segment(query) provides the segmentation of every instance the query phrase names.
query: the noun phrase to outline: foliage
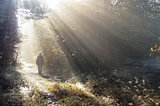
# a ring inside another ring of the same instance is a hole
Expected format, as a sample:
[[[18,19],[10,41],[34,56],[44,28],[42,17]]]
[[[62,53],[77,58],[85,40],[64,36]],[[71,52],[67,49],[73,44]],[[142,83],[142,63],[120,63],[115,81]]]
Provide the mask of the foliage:
[[[152,105],[158,105],[159,103],[159,99],[157,98],[159,94],[160,93],[156,91],[158,90],[152,89],[151,90],[151,86],[149,84],[148,79],[144,78],[141,83],[137,77],[135,77],[133,81],[136,81],[134,82],[130,81],[126,82],[125,79],[120,78],[118,77],[112,76],[106,80],[103,78],[94,79],[92,76],[92,88],[94,92],[94,94],[101,95],[103,95],[105,97],[115,98],[117,103],[121,105]]]
[[[65,58],[76,70],[80,70],[83,72],[88,72],[88,70],[106,69],[110,69],[112,67],[117,67],[128,64],[128,61],[129,60],[133,60],[129,64],[134,66],[133,61],[139,61],[141,59],[146,59],[148,53],[148,48],[150,48],[150,44],[154,44],[157,37],[155,33],[160,33],[157,29],[159,21],[157,19],[158,15],[154,14],[155,11],[158,11],[159,2],[144,0],[137,1],[129,0],[109,1],[104,1],[92,0],[88,1],[82,0],[78,2],[71,0],[67,1],[61,1],[62,6],[58,7],[63,11],[59,12],[58,10],[52,10],[49,17],[45,21],[49,27],[38,25],[36,25],[38,33],[44,35],[42,31],[46,28],[50,34],[45,34],[47,38],[52,38],[52,41],[53,42],[56,42],[54,47],[61,52],[59,57]],[[52,47],[45,44],[46,42],[41,42],[39,43],[47,46],[40,50],[46,51],[47,49],[46,47],[49,47],[49,53],[51,54]],[[47,64],[53,65],[52,61],[55,60],[50,60]],[[49,55],[45,53],[45,55],[49,57]],[[50,59],[52,59],[53,55],[51,55]],[[47,40],[45,40],[50,43],[51,41]]]
[[[51,67],[54,68],[60,68],[58,67],[64,68],[62,67],[67,66],[67,62],[63,52],[56,42],[57,39],[54,39],[53,35],[52,37],[52,32],[49,30],[47,25],[48,25],[48,24],[44,26],[43,27],[39,24],[37,23],[42,21],[39,21],[34,23],[35,31],[37,35],[36,34],[38,41],[38,43],[35,43],[35,53],[37,53],[37,51],[40,52],[42,52],[43,56],[44,54],[44,59],[46,67],[51,68]],[[44,24],[46,23],[41,22]]]
[[[148,56],[151,57],[155,57],[155,55],[158,55],[158,58],[160,58],[159,53],[160,55],[160,49],[158,45],[157,44],[153,47],[151,47],[150,51],[153,53]]]
[[[50,93],[56,97],[57,101],[56,103],[59,104],[68,105],[72,104],[74,106],[80,106],[83,104],[88,105],[86,104],[97,105],[109,105],[113,104],[122,105],[152,105],[150,106],[158,105],[160,100],[159,99],[159,93],[160,93],[157,88],[150,86],[150,82],[145,76],[142,80],[137,77],[132,78],[128,79],[114,75],[109,77],[110,78],[100,77],[97,75],[88,75],[86,79],[82,79],[84,80],[84,83],[80,86],[83,86],[83,88],[79,86],[80,82],[77,80],[73,78],[68,81],[65,83],[60,83],[56,82],[52,83],[45,82],[41,83]]]
[[[74,105],[72,106],[83,105],[103,105],[107,104],[134,105],[159,105],[159,98],[157,97],[159,93],[157,89],[153,89],[149,83],[147,78],[144,78],[141,83],[139,79],[136,77],[130,81],[126,82],[126,79],[117,77],[118,76],[107,77],[108,69],[112,70],[122,65],[126,64],[129,59],[138,61],[138,59],[143,59],[148,53],[148,48],[153,44],[157,43],[154,47],[150,48],[152,53],[159,54],[159,49],[156,39],[160,33],[158,29],[160,21],[159,20],[159,1],[151,0],[103,0],[104,1],[96,0],[81,0],[79,3],[74,0],[67,0],[62,2],[63,6],[61,5],[62,11],[50,10],[51,12],[46,20],[36,20],[34,24],[35,33],[39,42],[34,44],[39,46],[35,49],[35,53],[40,52],[44,55],[45,63],[45,67],[52,69],[68,67],[70,64],[74,69],[74,71],[80,71],[79,76],[86,78],[84,82],[85,90],[69,84],[57,83],[52,84],[45,82],[39,82],[39,87],[38,91],[31,95],[33,97],[29,103],[37,105],[43,105],[44,101],[47,96],[42,94],[46,92],[40,91],[43,84],[50,93],[55,95],[56,101],[59,104]],[[17,20],[11,0],[2,0],[0,3],[5,4],[0,6],[1,15],[0,20],[0,62],[1,66],[7,65],[12,62],[16,61],[17,53],[15,57],[14,56],[18,49],[16,45],[20,42],[19,37],[20,34],[17,30]],[[38,1],[33,2],[29,1],[24,1],[25,9],[30,9],[32,14],[30,18],[36,19],[45,18],[44,14],[44,10]],[[67,68],[64,72],[58,72],[61,76],[68,73]],[[85,72],[93,75],[91,76],[86,76]],[[32,89],[36,89],[35,85]],[[30,83],[29,79],[26,80]],[[34,78],[33,76],[29,78]]]
[[[15,12],[15,6],[16,8],[15,2],[4,0],[2,0],[0,5],[4,5],[0,7],[1,14],[0,15],[1,15],[0,20],[0,43],[1,41],[0,48],[0,64],[1,68],[4,66],[8,66],[15,63],[17,60],[17,58],[18,54],[17,54],[19,47],[18,48],[18,43],[20,43],[20,38],[21,34],[20,33],[17,29],[18,24],[17,22],[17,18]]]
[[[42,106],[51,104],[58,105],[65,105],[82,106],[82,104],[85,106],[91,105],[95,105],[97,106],[102,105],[106,106],[115,105],[150,105],[159,105],[159,96],[160,92],[159,91],[159,87],[158,89],[154,87],[152,88],[150,80],[145,77],[143,79],[137,78],[139,77],[134,77],[134,79],[130,78],[130,80],[127,79],[123,77],[119,77],[118,75],[114,74],[108,78],[97,75],[92,75],[84,76],[83,81],[84,83],[80,82],[80,80],[77,80],[75,76],[64,83],[56,81],[56,77],[52,76],[56,73],[50,74],[49,73],[48,77],[43,73],[45,75],[37,76],[37,70],[35,73],[36,66],[35,66],[28,64],[24,64],[26,65],[21,67],[23,68],[18,67],[14,68],[20,73],[13,71],[6,72],[6,76],[5,74],[6,79],[12,81],[7,81],[6,84],[2,84],[8,86],[7,83],[13,83],[16,90],[20,87],[22,95],[18,96],[20,98],[15,97],[16,100],[21,100],[20,104],[23,105],[38,105]],[[83,76],[82,73],[78,73],[79,76]],[[16,95],[18,95],[18,92],[15,92]],[[62,74],[58,75],[61,76]],[[21,77],[22,79],[18,78]],[[70,74],[69,71],[68,74]],[[20,85],[23,84],[23,86]],[[24,79],[23,81],[21,80]],[[10,89],[13,90],[15,89]]]
[[[38,0],[30,1],[31,0],[27,1],[29,0],[23,2],[19,2],[20,5],[24,5],[25,6],[21,6],[21,9],[25,10],[23,11],[18,11],[21,12],[23,14],[25,14],[23,17],[28,20],[31,19],[36,20],[43,19],[47,18],[45,14],[46,14],[48,10],[44,3]],[[30,11],[27,11],[28,10]]]

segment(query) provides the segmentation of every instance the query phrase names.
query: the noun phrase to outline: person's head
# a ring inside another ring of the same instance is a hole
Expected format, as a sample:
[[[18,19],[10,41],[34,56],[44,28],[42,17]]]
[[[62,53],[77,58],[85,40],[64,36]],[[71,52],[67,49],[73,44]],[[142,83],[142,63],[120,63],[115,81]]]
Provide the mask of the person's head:
[[[41,53],[38,54],[41,55]]]

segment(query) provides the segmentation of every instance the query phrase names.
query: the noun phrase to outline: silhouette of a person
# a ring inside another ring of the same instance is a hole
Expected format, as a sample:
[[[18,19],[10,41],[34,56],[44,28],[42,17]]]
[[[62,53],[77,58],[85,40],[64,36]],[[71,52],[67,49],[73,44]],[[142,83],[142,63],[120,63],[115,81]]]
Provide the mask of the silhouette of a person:
[[[42,74],[42,65],[44,65],[44,60],[42,55],[41,54],[40,52],[37,58],[36,63],[38,66],[38,73],[41,74]]]

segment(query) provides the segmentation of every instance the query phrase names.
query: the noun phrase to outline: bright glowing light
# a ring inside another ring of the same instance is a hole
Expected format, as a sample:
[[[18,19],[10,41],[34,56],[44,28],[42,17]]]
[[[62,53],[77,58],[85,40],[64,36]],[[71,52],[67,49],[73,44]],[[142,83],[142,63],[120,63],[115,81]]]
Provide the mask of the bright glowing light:
[[[25,9],[19,9],[17,10],[18,12],[17,16],[18,20],[18,24],[19,30],[23,36],[22,37],[21,39],[22,43],[20,45],[21,48],[19,52],[20,53],[19,58],[22,58],[23,61],[30,63],[35,63],[35,60],[33,59],[34,53],[33,54],[34,49],[33,44],[36,44],[37,38],[33,35],[35,34],[34,32],[33,25],[34,21],[32,20],[27,20],[23,17],[26,15],[23,11],[25,11]]]
[[[82,89],[85,90],[85,89],[84,85],[79,82],[77,82],[76,85],[77,87]]]
[[[48,7],[54,10],[55,9],[59,9],[61,5],[61,1],[62,2],[66,0],[41,0],[44,2],[48,5]]]
[[[60,9],[61,5],[62,7],[62,2],[66,2],[68,0],[42,0],[42,2],[45,2],[48,6],[50,8],[54,10],[55,9]],[[76,2],[80,2],[82,0],[73,0]]]
[[[82,0],[75,0],[76,2],[80,2]]]

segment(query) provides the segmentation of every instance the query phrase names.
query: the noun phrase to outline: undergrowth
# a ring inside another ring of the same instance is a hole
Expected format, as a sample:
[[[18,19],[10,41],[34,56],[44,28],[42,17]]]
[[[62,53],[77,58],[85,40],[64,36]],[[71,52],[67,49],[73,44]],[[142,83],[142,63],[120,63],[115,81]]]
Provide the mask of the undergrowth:
[[[94,92],[95,95],[102,95],[106,97],[109,95],[110,95],[110,97],[114,98],[119,105],[124,106],[129,106],[127,105],[134,106],[160,106],[160,91],[157,89],[152,89],[152,87],[149,83],[149,80],[145,78],[142,80],[140,80],[136,77],[134,77],[134,79],[130,81],[126,81],[128,80],[124,78],[115,77],[117,76],[113,76],[107,79],[103,78],[94,78],[92,77],[92,88]],[[94,82],[93,81],[94,79]],[[94,86],[93,84],[94,83]]]
[[[77,87],[78,86],[73,86],[68,84],[60,83],[56,83],[48,85],[47,84],[46,88],[50,93],[54,94],[55,97],[59,100],[58,103],[59,104],[64,104],[68,106],[84,106],[91,105],[95,106],[104,105],[104,102],[103,104],[101,100],[94,95],[93,94],[82,89]]]
[[[160,106],[160,92],[158,86],[157,88],[152,86],[151,86],[150,82],[151,83],[149,79],[145,78],[146,77],[142,78],[134,77],[133,79],[129,79],[115,75],[113,74],[112,76],[108,77],[93,75],[86,76],[81,81],[75,76],[69,79],[65,82],[59,82],[52,78],[55,81],[46,80],[36,79],[41,86],[42,84],[45,88],[50,94],[49,96],[43,94],[41,90],[36,88],[38,91],[32,97],[32,104],[36,104],[37,102],[37,105],[42,104],[42,106],[44,106],[44,104],[54,104],[58,106]],[[44,100],[47,98],[48,100],[48,98],[52,99],[51,102]],[[48,103],[43,103],[46,102]]]
[[[159,94],[160,94],[159,90],[153,89],[149,83],[148,79],[144,78],[143,80],[139,80],[136,76],[133,80],[129,81],[126,81],[126,79],[113,76],[107,79],[103,77],[99,78],[91,76],[90,75],[84,85],[85,89],[83,89],[79,88],[79,87],[64,83],[57,83],[45,85],[47,90],[56,97],[58,101],[57,103],[62,105],[71,106],[108,106],[112,105],[129,106],[160,106],[160,98]]]

